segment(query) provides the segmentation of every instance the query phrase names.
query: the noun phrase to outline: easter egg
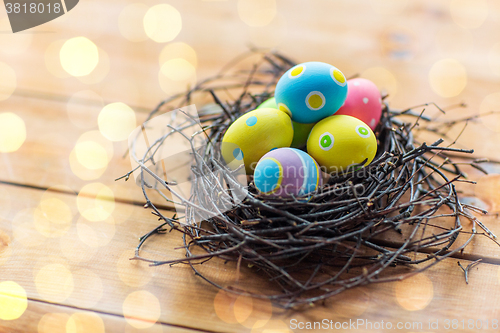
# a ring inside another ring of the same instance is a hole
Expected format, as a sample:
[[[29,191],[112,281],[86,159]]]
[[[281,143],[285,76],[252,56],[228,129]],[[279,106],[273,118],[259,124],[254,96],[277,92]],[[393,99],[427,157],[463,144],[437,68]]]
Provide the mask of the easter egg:
[[[260,104],[257,108],[258,109],[265,108],[269,108],[278,109],[275,99],[275,97],[271,97]]]
[[[277,84],[275,92],[276,101],[279,109],[290,114],[293,121],[300,123],[315,123],[322,119],[335,113],[343,104],[346,98],[348,89],[346,79],[344,75],[340,70],[333,66],[322,62],[307,62],[295,66],[288,70],[280,79]]]
[[[255,168],[254,179],[255,186],[259,192],[268,195],[278,197],[282,197],[301,196],[309,194],[319,188],[322,184],[322,178],[321,171],[317,162],[308,154],[298,149],[292,148],[279,148],[269,152],[262,157]]]
[[[294,132],[293,139],[290,147],[298,148],[306,146],[308,136],[315,123],[305,124],[292,121],[293,128]],[[273,97],[268,99],[259,105],[256,109],[267,108],[277,108],[276,99]]]
[[[244,163],[247,174],[251,174],[256,164],[262,156],[274,148],[289,147],[293,138],[293,129],[290,117],[285,113],[276,109],[266,108],[251,111],[244,114],[230,125],[223,137],[221,147],[222,156],[230,168],[235,169]]]
[[[307,152],[323,167],[330,173],[344,172],[356,165],[360,164],[366,160],[364,166],[368,165],[376,155],[377,147],[377,141],[373,132],[368,125],[355,117],[344,115],[333,115],[318,122],[312,129],[307,142]]]
[[[382,111],[382,102],[380,93],[376,85],[372,81],[362,78],[356,78],[347,81],[348,89],[347,97],[343,106],[337,111],[336,115],[347,115],[355,117],[363,121],[373,130],[375,129],[380,119]]]

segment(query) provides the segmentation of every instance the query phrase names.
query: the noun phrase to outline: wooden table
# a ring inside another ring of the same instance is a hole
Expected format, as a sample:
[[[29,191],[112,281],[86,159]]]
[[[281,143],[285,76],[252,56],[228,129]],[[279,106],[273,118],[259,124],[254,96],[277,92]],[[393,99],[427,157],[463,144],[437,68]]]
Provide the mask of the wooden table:
[[[251,45],[278,49],[298,61],[318,60],[334,64],[348,76],[358,74],[371,80],[388,93],[390,104],[398,109],[433,101],[444,107],[466,101],[468,108],[451,110],[447,116],[454,119],[500,108],[500,47],[497,34],[500,28],[500,5],[496,0],[410,1],[369,0],[349,1],[249,0],[229,1],[171,0],[158,9],[166,18],[159,33],[148,23],[150,35],[161,42],[157,43],[145,34],[142,22],[147,10],[160,2],[147,1],[134,7],[131,2],[84,0],[64,16],[26,32],[10,34],[6,13],[0,10],[0,145],[2,149],[0,160],[0,325],[2,332],[291,332],[307,331],[307,323],[321,322],[329,329],[343,327],[344,331],[387,332],[388,324],[405,332],[481,331],[498,331],[500,324],[500,248],[485,236],[477,236],[462,255],[447,259],[424,273],[400,282],[371,285],[351,290],[302,312],[285,311],[266,302],[225,295],[195,276],[187,266],[155,267],[129,260],[139,237],[157,225],[155,217],[142,207],[144,200],[140,189],[131,182],[113,181],[130,169],[129,159],[123,157],[127,144],[122,132],[131,128],[125,122],[115,126],[123,131],[114,134],[103,130],[113,142],[99,134],[98,117],[104,105],[120,102],[131,106],[138,126],[158,102],[193,81],[216,74],[220,68]],[[489,116],[469,125],[460,138],[460,147],[475,148],[477,156],[495,158],[500,144],[499,117]],[[495,234],[500,235],[500,221],[494,213],[500,211],[500,168],[490,165],[491,176],[470,175],[480,183],[477,188],[466,186],[464,196],[479,198],[491,214],[480,218]],[[145,251],[155,256],[167,259],[183,257],[179,233],[157,236]],[[217,278],[226,282],[233,278],[234,267],[215,260],[207,264],[217,272]],[[477,258],[483,261],[469,272],[469,285],[456,261],[465,267]],[[70,40],[89,46],[73,54]],[[458,136],[459,128],[449,135]],[[179,13],[182,23],[176,25]],[[429,106],[429,114],[437,113]]]

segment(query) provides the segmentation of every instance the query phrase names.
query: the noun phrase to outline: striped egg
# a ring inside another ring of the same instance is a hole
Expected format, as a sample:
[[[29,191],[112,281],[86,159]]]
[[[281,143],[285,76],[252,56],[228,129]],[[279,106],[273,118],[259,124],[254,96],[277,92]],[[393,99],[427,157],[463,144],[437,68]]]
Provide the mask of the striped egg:
[[[251,111],[244,114],[230,125],[223,137],[221,147],[222,156],[230,168],[235,169],[244,163],[247,175],[252,173],[257,163],[263,155],[275,148],[289,147],[293,138],[293,129],[290,117],[285,113],[276,109],[268,108],[264,108]]]
[[[343,104],[346,98],[348,89],[346,79],[344,75],[340,70],[333,66],[322,62],[307,62],[295,66],[288,70],[280,79],[277,84],[275,92],[276,101],[279,109],[289,113],[293,121],[300,123],[315,123],[322,119],[335,113]]]
[[[380,93],[376,85],[372,81],[362,78],[356,78],[347,81],[348,87],[348,93],[344,104],[335,115],[349,115],[357,118],[365,122],[374,131],[380,119],[382,111],[382,102]]]
[[[294,130],[293,139],[290,147],[299,148],[305,147],[307,140],[309,134],[315,123],[305,124],[292,121],[293,129]],[[265,108],[278,108],[276,102],[275,97],[271,97],[259,105],[256,109]]]
[[[314,126],[309,136],[307,143],[307,152],[323,167],[330,173],[340,173],[352,170],[353,166],[358,165],[364,162],[364,166],[368,165],[374,159],[377,149],[377,141],[373,132],[368,125],[355,117],[344,115],[333,115],[322,120]]]
[[[260,193],[276,197],[304,196],[318,189],[322,184],[322,175],[318,163],[308,154],[298,149],[292,148],[279,148],[269,152],[262,157],[255,168],[254,179],[254,183],[256,188]]]

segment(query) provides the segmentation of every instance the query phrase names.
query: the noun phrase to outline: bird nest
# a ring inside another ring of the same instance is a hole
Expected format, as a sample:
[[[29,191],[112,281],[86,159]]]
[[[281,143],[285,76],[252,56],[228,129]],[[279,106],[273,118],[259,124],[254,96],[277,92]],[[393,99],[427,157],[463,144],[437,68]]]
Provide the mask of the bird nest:
[[[452,147],[440,139],[430,144],[415,140],[414,133],[437,132],[443,128],[451,128],[461,122],[432,121],[424,115],[423,106],[394,111],[385,100],[381,121],[375,131],[378,142],[378,154],[369,166],[331,175],[321,188],[306,197],[270,198],[257,193],[251,176],[244,176],[244,168],[230,170],[221,159],[220,143],[225,132],[232,122],[270,97],[281,75],[296,63],[280,54],[253,51],[230,64],[217,75],[198,84],[187,92],[173,96],[159,104],[130,142],[130,154],[135,168],[123,177],[134,175],[144,194],[147,208],[161,221],[160,225],[139,239],[135,259],[147,261],[152,265],[187,264],[206,281],[230,292],[268,298],[277,305],[289,308],[324,300],[347,289],[370,283],[398,280],[422,271],[463,250],[476,234],[476,225],[484,229],[486,235],[493,236],[471,212],[486,213],[480,209],[461,203],[454,184],[465,181],[460,167],[465,164],[481,169],[471,157],[472,151]],[[184,243],[185,257],[172,260],[156,260],[143,256],[142,249],[147,240],[168,230],[178,232]],[[218,282],[213,271],[219,266],[201,265],[216,258],[238,272],[242,270],[271,287],[263,291],[249,291],[245,288]],[[177,212],[173,217],[164,210],[175,208]],[[174,146],[185,147],[184,151],[171,152]],[[468,232],[463,231],[464,220],[471,220],[467,224]],[[188,173],[183,179],[175,170]],[[178,144],[168,143],[176,135]],[[144,132],[153,129],[150,133],[144,141]],[[239,69],[244,63],[251,63],[247,68]],[[193,104],[202,107],[194,113]],[[190,190],[180,189],[188,184]]]

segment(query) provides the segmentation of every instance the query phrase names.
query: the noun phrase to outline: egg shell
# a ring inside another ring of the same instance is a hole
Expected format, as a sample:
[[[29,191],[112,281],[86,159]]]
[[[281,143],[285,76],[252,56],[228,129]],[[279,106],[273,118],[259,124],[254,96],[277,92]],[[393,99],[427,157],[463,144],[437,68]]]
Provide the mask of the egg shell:
[[[335,113],[343,104],[346,98],[348,89],[346,79],[344,75],[340,70],[333,66],[322,62],[307,62],[295,66],[288,70],[280,79],[277,84],[275,92],[276,101],[279,109],[286,112],[290,113],[292,120],[301,123],[315,123],[322,119]]]
[[[336,113],[336,115],[348,115],[359,119],[366,123],[373,131],[379,122],[382,112],[382,101],[380,93],[376,85],[372,81],[362,78],[356,78],[347,81],[348,89],[347,97],[344,104]]]
[[[293,121],[292,122],[294,133],[293,139],[290,147],[299,148],[305,147],[309,134],[315,123],[307,124],[300,123]],[[259,105],[256,109],[267,108],[277,108],[275,97],[273,97],[268,99]]]
[[[308,154],[298,149],[292,148],[279,148],[269,152],[262,157],[255,168],[254,179],[254,184],[259,192],[271,196],[278,197],[304,196],[318,189],[322,184],[322,175],[318,163]]]
[[[368,125],[355,117],[344,115],[333,115],[322,120],[314,126],[309,136],[307,143],[307,152],[324,168],[330,173],[339,173],[351,170],[354,165],[360,164],[366,159],[364,166],[368,165],[372,161],[376,154],[377,148],[377,141],[373,132]]]
[[[251,174],[256,164],[262,156],[274,148],[289,147],[293,138],[293,129],[290,117],[285,113],[276,109],[268,108],[264,108],[251,111],[246,113],[241,116],[230,125],[223,137],[221,148],[222,155],[229,167],[235,169],[244,163],[247,174]]]

